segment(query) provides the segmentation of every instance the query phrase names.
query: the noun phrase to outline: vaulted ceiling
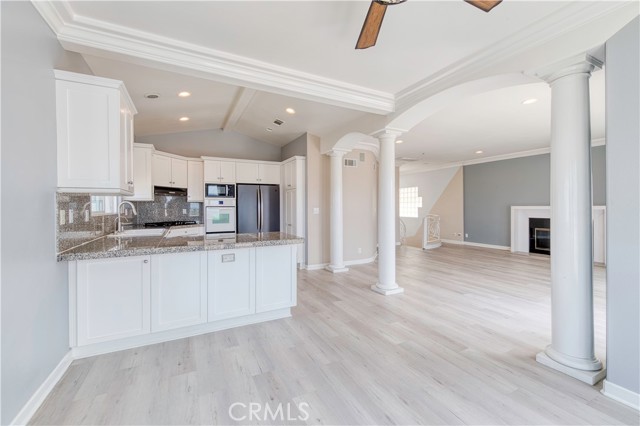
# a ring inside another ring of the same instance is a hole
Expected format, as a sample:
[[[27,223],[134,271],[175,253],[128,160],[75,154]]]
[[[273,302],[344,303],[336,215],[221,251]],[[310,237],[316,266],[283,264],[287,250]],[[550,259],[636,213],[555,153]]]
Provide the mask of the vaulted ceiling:
[[[218,128],[236,131],[268,143],[283,145],[306,131],[322,136],[338,128],[348,129],[351,124],[391,115],[450,84],[474,78],[474,71],[485,69],[493,73],[524,72],[558,58],[599,45],[638,13],[638,2],[525,1],[505,0],[488,15],[462,1],[409,1],[388,9],[376,47],[364,50],[353,49],[370,2],[364,1],[233,1],[110,1],[34,2],[65,48],[82,53],[95,74],[124,80],[137,108],[136,135],[145,135]],[[404,135],[398,149],[399,156],[419,157],[422,162],[446,162],[472,159],[480,148],[488,155],[548,146],[549,92],[545,83],[494,90],[442,108]],[[594,136],[602,137],[603,109],[597,103],[603,92],[602,77],[593,77]],[[522,107],[522,97],[538,97],[538,103]],[[160,93],[159,99],[149,100],[143,95],[153,92]],[[185,89],[193,95],[183,99],[175,95]],[[276,117],[286,122],[281,126],[272,125]],[[297,114],[289,116],[284,110],[291,106]],[[182,115],[191,117],[187,122],[177,121]]]

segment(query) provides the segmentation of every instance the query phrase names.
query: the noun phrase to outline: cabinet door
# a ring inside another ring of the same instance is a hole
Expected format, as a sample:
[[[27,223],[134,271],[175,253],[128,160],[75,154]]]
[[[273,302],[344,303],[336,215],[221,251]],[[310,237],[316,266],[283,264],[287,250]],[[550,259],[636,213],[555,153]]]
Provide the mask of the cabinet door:
[[[251,248],[244,249],[212,251],[208,253],[208,320],[212,321],[248,315],[255,313],[255,249]]]
[[[231,162],[221,161],[220,164],[220,179],[221,183],[236,183],[236,162]]]
[[[206,253],[202,252],[163,254],[151,256],[151,331],[155,332],[177,328],[206,322],[207,314],[207,274]]]
[[[292,188],[292,164],[295,162],[288,162],[281,166],[283,177],[283,182],[284,190],[287,190]]]
[[[57,153],[58,179],[58,188],[86,188],[119,191],[121,179],[120,172],[120,99],[118,90],[84,84],[58,80],[56,84]]]
[[[203,172],[204,166],[202,161],[188,161],[188,175],[187,198],[188,202],[204,202],[204,185]]]
[[[77,329],[79,346],[146,334],[150,332],[150,273],[149,256],[139,256],[122,258],[77,261]]]
[[[280,185],[281,181],[280,172],[280,165],[274,164],[259,164],[260,168],[259,177],[259,183],[268,184],[275,184]]]
[[[220,180],[220,161],[204,160],[204,182],[209,183],[218,183]]]
[[[171,167],[171,163],[172,159],[169,157],[157,154],[153,154],[152,180],[154,186],[170,187],[172,186]]]
[[[239,183],[260,183],[259,178],[259,163],[250,163],[236,162],[236,181]]]
[[[284,210],[285,214],[285,232],[292,235],[296,235],[296,190],[287,190],[285,193],[285,206]]]
[[[172,186],[178,188],[188,188],[188,162],[185,160],[171,158],[171,164]]]
[[[256,313],[295,306],[297,301],[296,296],[297,287],[296,266],[296,247],[292,245],[282,245],[284,246],[256,247]]]
[[[120,116],[120,123],[121,131],[120,142],[121,158],[120,162],[121,166],[120,175],[120,182],[123,193],[129,192],[132,196],[134,192],[134,180],[133,171],[134,167],[133,162],[133,117],[129,108],[124,99],[121,99]]]
[[[130,197],[125,197],[126,200],[147,201],[154,201],[152,177],[152,150],[148,148],[134,147],[133,151],[134,173],[134,195]]]

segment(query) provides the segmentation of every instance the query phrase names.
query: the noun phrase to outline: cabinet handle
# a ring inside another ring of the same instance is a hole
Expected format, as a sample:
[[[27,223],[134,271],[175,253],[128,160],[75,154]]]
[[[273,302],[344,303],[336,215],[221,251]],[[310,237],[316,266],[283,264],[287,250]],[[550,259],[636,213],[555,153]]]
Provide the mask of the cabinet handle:
[[[149,261],[145,259],[143,262],[143,263],[147,264]]]

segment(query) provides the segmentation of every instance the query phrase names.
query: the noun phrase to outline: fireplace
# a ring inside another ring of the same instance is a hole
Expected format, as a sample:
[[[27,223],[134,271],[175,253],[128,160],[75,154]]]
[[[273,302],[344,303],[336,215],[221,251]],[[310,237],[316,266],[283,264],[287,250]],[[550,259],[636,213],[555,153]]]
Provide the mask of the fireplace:
[[[529,253],[534,253],[550,255],[550,218],[529,218]]]

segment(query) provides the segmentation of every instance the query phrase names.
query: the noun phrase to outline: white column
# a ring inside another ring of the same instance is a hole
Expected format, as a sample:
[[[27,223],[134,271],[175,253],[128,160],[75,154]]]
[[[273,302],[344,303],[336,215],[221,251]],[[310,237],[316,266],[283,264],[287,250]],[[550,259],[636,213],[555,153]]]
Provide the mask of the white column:
[[[390,131],[384,131],[377,136],[380,144],[378,190],[378,282],[370,288],[383,295],[401,293],[405,291],[396,284],[396,241],[395,230],[396,226],[395,207],[396,202],[395,191],[395,140],[399,133]]]
[[[326,269],[334,273],[349,271],[344,265],[343,252],[344,239],[343,228],[343,181],[342,177],[343,171],[343,157],[348,151],[335,149],[326,154],[330,156],[330,218],[330,264]]]
[[[594,66],[586,62],[568,67],[547,77],[552,91],[551,126],[551,162],[550,166],[551,182],[550,194],[551,218],[551,271],[552,343],[536,358],[542,363],[586,382],[595,383],[604,376],[601,363],[594,355],[594,335],[592,261],[591,138],[590,129],[589,79]]]

